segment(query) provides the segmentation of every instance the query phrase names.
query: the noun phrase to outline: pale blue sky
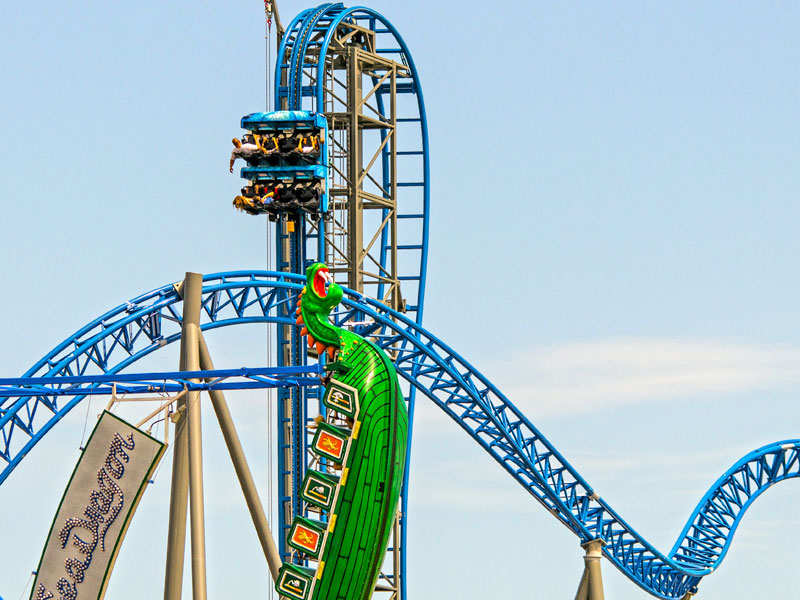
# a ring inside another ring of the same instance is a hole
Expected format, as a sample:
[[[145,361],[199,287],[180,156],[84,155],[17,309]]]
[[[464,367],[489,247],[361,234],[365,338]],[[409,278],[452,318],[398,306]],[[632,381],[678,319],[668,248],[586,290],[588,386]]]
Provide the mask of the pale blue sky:
[[[389,18],[408,42],[421,75],[430,124],[432,177],[431,244],[425,326],[490,376],[620,513],[661,549],[667,552],[706,488],[741,455],[767,442],[800,436],[800,268],[800,122],[799,118],[800,9],[794,3],[626,2],[593,3],[376,1],[368,3]],[[0,5],[0,114],[0,189],[3,210],[0,375],[17,376],[73,331],[128,298],[181,277],[186,270],[205,272],[265,267],[264,223],[230,208],[239,180],[227,172],[227,156],[241,116],[264,106],[263,10],[261,2],[29,2]],[[422,404],[414,441],[409,572],[411,599],[508,597],[573,598],[582,567],[577,541],[435,408]],[[16,599],[37,562],[50,521],[75,459],[87,410],[80,408],[36,448],[0,491],[0,597]],[[748,513],[721,570],[702,582],[700,598],[786,597],[792,593],[799,485],[793,480],[762,496]],[[210,416],[206,453],[212,598],[238,594],[266,598],[266,569]],[[132,526],[107,597],[127,600],[162,593],[168,461]],[[231,402],[264,492],[263,399],[253,395]],[[209,336],[219,366],[251,365],[264,346],[256,330]],[[634,600],[648,597],[606,563],[604,571],[608,598]],[[172,369],[177,362],[171,349],[146,365]],[[285,22],[308,4],[283,1],[280,5]]]

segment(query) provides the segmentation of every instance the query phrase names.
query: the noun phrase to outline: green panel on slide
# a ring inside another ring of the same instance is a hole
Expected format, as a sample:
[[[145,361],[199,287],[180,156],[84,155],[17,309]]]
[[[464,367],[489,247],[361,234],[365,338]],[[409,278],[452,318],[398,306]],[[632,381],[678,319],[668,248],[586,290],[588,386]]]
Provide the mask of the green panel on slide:
[[[290,546],[309,556],[316,558],[319,556],[322,550],[327,524],[319,521],[308,519],[297,516],[293,519],[287,542]]]
[[[316,573],[315,570],[309,569],[288,563],[284,563],[280,570],[276,586],[276,590],[283,596],[295,600],[307,600],[310,596],[313,581]]]
[[[300,490],[300,496],[304,501],[327,511],[332,509],[335,498],[336,489],[339,482],[338,477],[311,470],[307,471],[307,472]]]
[[[312,450],[319,455],[329,459],[340,465],[343,461],[345,456],[350,435],[348,430],[322,422],[318,426],[317,431],[312,442]]]
[[[354,387],[345,384],[336,380],[332,380],[326,390],[323,399],[324,405],[328,408],[339,412],[350,418],[354,418],[358,410],[358,390]]]

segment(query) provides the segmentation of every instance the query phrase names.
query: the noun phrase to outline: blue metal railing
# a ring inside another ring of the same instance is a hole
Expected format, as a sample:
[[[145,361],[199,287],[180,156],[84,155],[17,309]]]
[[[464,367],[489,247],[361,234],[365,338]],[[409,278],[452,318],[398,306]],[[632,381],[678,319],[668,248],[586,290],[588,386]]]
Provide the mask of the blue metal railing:
[[[158,372],[71,376],[0,378],[0,399],[7,398],[96,395],[109,395],[115,390],[121,394],[173,393],[183,391],[239,390],[299,386],[315,386],[320,384],[319,376],[323,373],[322,365],[295,367],[265,367],[212,370]]]

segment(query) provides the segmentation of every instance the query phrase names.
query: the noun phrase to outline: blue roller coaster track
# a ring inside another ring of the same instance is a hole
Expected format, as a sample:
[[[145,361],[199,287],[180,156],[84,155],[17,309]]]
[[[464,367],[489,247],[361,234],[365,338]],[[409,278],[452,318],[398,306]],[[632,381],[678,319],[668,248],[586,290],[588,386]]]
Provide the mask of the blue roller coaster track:
[[[360,294],[348,290],[335,319],[340,324],[373,322],[369,325],[356,325],[356,331],[395,353],[398,372],[410,384],[440,407],[558,520],[583,541],[604,540],[603,554],[622,572],[653,596],[675,600],[695,591],[700,580],[719,566],[745,511],[760,494],[779,481],[800,476],[800,440],[789,440],[764,446],[742,458],[726,471],[702,498],[671,552],[663,555],[623,520],[593,489],[542,434],[499,390],[457,353],[413,321]],[[174,286],[170,284],[142,295],[109,311],[65,340],[31,368],[24,376],[57,378],[117,372],[180,338],[181,300]],[[291,315],[305,279],[291,274],[268,272],[233,272],[204,276],[201,329],[205,331],[235,325],[261,323],[286,323],[286,307]],[[0,475],[1,484],[23,458],[83,397],[63,395],[6,398],[0,406],[0,457],[6,464]]]

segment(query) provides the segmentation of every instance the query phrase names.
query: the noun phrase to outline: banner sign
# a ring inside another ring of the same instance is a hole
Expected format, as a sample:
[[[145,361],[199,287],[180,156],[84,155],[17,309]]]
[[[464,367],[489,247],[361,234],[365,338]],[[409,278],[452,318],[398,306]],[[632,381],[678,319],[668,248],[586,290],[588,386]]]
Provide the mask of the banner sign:
[[[114,562],[131,519],[144,490],[165,449],[166,445],[108,412],[104,411],[91,435],[70,479],[48,536],[31,593],[31,600],[99,600],[103,597]]]

